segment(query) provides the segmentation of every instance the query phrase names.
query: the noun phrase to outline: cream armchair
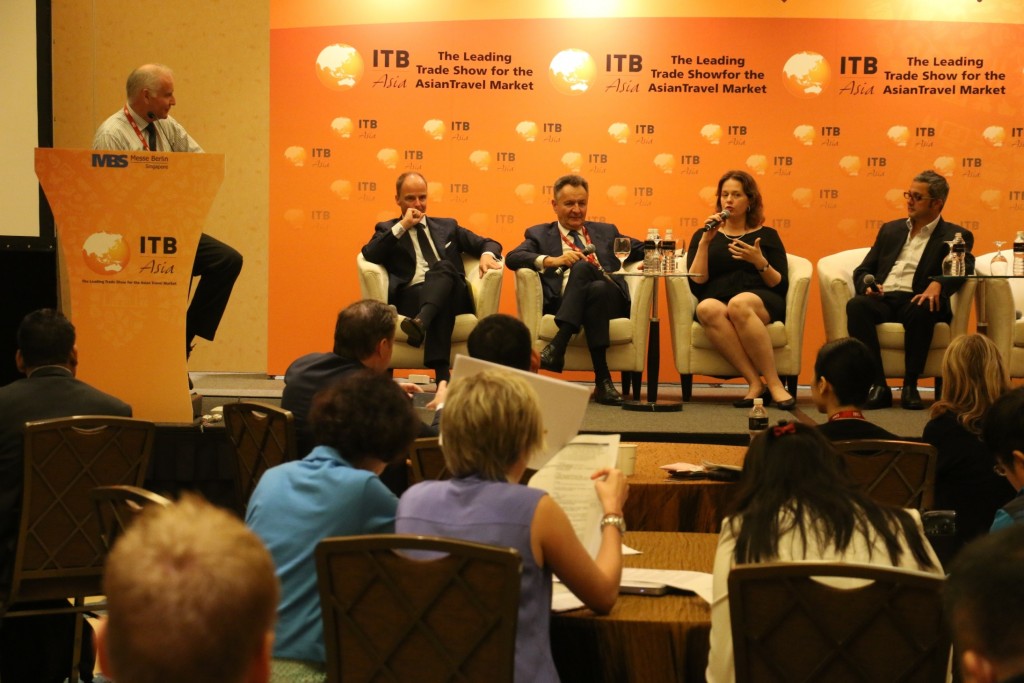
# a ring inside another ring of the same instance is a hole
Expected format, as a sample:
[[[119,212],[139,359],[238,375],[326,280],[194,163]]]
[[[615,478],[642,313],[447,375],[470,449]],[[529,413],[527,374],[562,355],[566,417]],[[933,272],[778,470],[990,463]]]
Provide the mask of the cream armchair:
[[[498,311],[504,267],[488,270],[482,278],[479,273],[479,258],[463,254],[462,258],[466,274],[466,279],[474,306],[474,313],[459,314],[456,318],[452,338],[451,361],[458,354],[468,355],[466,341],[479,320]],[[378,300],[387,303],[388,283],[388,273],[384,267],[367,261],[361,254],[357,254],[357,261],[360,289],[363,298]],[[416,348],[407,344],[407,337],[397,323],[391,368],[418,369],[425,368],[422,347]]]
[[[1019,319],[1018,315],[1024,308],[1024,279],[991,279],[982,281],[983,297],[978,300],[984,302],[983,312],[987,327],[987,333],[999,349],[1010,378],[1024,378],[1024,320]],[[975,267],[978,275],[991,275],[990,263],[995,252],[976,256]],[[1008,272],[1012,272],[1012,250],[1006,248],[1003,253],[1008,262]]]
[[[684,402],[691,399],[694,374],[716,377],[736,377],[740,374],[717,350],[705,334],[702,326],[695,318],[696,298],[691,292],[688,278],[668,278],[667,285],[671,338],[676,369],[680,374]],[[777,371],[792,396],[796,397],[798,376],[801,369],[801,354],[808,292],[812,271],[811,261],[799,256],[787,254],[789,284],[786,300],[786,323],[776,321],[768,325]]]
[[[821,258],[818,262],[818,273],[821,290],[821,302],[827,341],[848,336],[846,304],[854,295],[853,272],[860,264],[869,250],[865,247],[841,252]],[[936,377],[936,396],[941,395],[941,363],[945,350],[953,338],[966,333],[977,280],[966,280],[958,292],[951,297],[952,318],[950,323],[940,323],[936,325],[922,376]],[[901,378],[905,375],[904,354],[904,329],[901,323],[884,323],[877,326],[884,374],[888,377]]]
[[[630,291],[631,305],[630,318],[613,318],[609,324],[610,344],[606,355],[609,370],[623,372],[623,395],[631,389],[634,400],[639,400],[641,375],[644,369],[649,329],[649,321],[654,278],[627,277],[626,281]],[[534,341],[534,348],[540,352],[557,334],[554,314],[543,314],[543,295],[539,272],[529,268],[522,268],[516,271],[516,299],[520,318],[528,328]],[[570,342],[565,353],[565,370],[593,370],[584,332],[580,331]],[[638,262],[625,265],[624,273],[638,273]]]

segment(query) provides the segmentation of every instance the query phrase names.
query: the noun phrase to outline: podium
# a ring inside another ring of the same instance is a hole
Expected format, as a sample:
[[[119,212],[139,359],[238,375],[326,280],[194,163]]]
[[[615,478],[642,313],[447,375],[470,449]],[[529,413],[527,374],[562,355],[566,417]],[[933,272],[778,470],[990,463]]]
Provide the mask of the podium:
[[[35,170],[55,218],[62,279],[69,298],[61,306],[76,328],[80,364],[78,378],[131,404],[135,418],[162,423],[192,423],[193,417],[188,382],[185,340],[185,327],[192,268],[203,224],[224,177],[223,155],[153,152],[35,149]]]

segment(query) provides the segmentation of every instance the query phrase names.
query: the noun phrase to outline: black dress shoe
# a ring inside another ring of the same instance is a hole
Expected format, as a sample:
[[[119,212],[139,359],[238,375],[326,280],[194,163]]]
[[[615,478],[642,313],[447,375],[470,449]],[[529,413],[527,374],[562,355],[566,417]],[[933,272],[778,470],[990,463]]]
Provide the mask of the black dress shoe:
[[[596,402],[603,405],[607,405],[618,406],[623,404],[623,398],[610,378],[597,380],[594,397]]]
[[[550,343],[542,349],[540,356],[540,368],[554,372],[561,373],[564,367],[564,350],[560,350]]]
[[[753,406],[754,398],[742,398],[734,401],[732,405],[736,408],[752,408]],[[758,398],[761,398],[764,406],[766,407],[770,406],[773,400],[769,389],[766,386]]]
[[[875,384],[869,389],[868,398],[863,407],[864,409],[871,410],[884,408],[888,408],[892,406],[892,391],[887,385],[881,384]]]
[[[921,397],[916,386],[904,386],[901,391],[901,408],[909,410],[922,410],[924,407]]]
[[[795,407],[797,402],[795,397],[792,397],[786,400],[777,402],[776,403],[777,408],[784,410],[791,410]]]
[[[424,332],[422,322],[417,318],[404,317],[400,324],[400,328],[407,336],[407,343],[416,349],[422,345],[424,338]]]

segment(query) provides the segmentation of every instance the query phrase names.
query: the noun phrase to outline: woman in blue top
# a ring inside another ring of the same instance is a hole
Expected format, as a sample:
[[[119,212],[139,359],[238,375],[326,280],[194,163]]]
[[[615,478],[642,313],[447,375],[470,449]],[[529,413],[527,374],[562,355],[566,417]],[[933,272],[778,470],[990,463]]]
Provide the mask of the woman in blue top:
[[[1017,495],[1004,506],[996,512],[990,531],[996,531],[1016,523],[1024,523],[1024,386],[1003,394],[992,406],[986,415],[983,428],[983,440],[995,459],[995,473],[1005,478]]]
[[[446,465],[453,475],[452,480],[422,482],[405,491],[399,503],[396,524],[397,533],[434,535],[517,549],[523,564],[515,653],[515,679],[517,683],[558,681],[549,641],[552,572],[592,610],[608,613],[616,601],[621,574],[622,512],[627,493],[626,479],[618,469],[603,469],[593,473],[596,492],[604,511],[601,544],[595,561],[587,554],[563,509],[543,491],[518,485],[532,453],[543,443],[543,423],[536,394],[523,379],[500,369],[458,379],[447,392],[441,431]]]

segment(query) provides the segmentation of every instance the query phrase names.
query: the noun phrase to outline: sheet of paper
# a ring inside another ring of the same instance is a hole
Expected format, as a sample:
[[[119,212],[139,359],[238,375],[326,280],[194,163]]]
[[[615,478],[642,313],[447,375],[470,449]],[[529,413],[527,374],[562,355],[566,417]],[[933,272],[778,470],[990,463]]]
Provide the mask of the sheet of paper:
[[[678,462],[660,466],[661,469],[671,472],[697,472],[704,471],[704,467],[695,464],[684,462]]]
[[[722,470],[726,470],[734,472],[742,472],[742,466],[719,463],[715,463],[708,461],[703,461],[703,465],[704,469],[709,470],[717,469]]]
[[[584,603],[578,598],[562,583],[556,581],[553,583],[551,611],[556,612],[561,612],[584,608]]]
[[[473,375],[484,370],[497,369],[515,373],[527,381],[537,393],[544,418],[545,443],[542,449],[534,453],[528,466],[532,469],[538,470],[578,434],[589,400],[591,391],[588,387],[475,359],[461,354],[456,356],[450,385],[460,377]]]
[[[576,437],[531,478],[529,486],[546,490],[566,513],[578,537],[591,557],[596,557],[601,541],[600,521],[603,517],[603,509],[597,496],[591,476],[596,470],[614,467],[617,457],[619,434],[606,435],[581,435]]]
[[[622,573],[621,584],[627,585],[631,582],[640,581],[659,584],[664,584],[678,589],[692,592],[710,604],[712,599],[712,592],[713,576],[709,573],[680,570],[670,570],[635,568],[623,568]]]

